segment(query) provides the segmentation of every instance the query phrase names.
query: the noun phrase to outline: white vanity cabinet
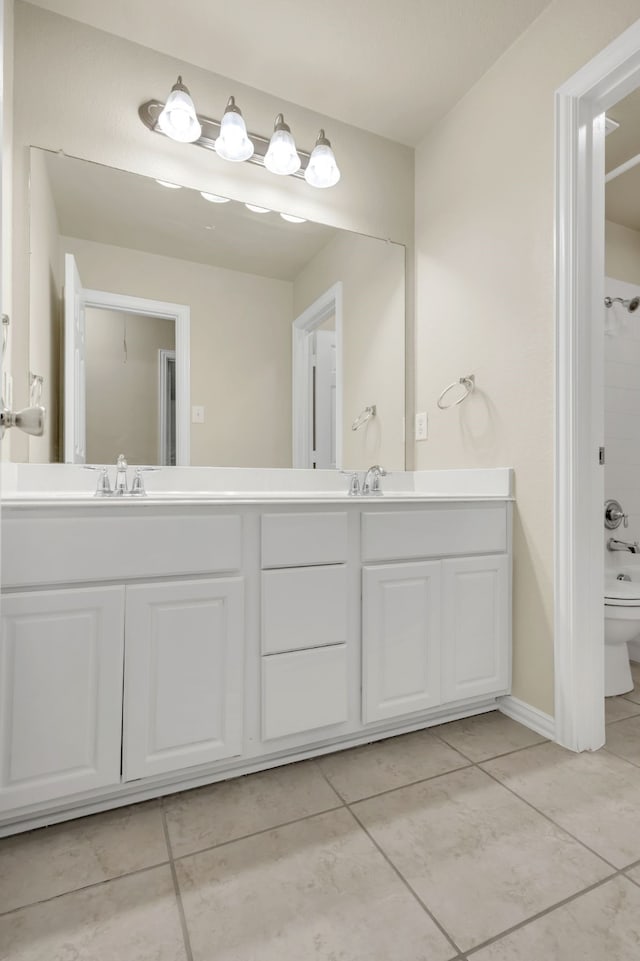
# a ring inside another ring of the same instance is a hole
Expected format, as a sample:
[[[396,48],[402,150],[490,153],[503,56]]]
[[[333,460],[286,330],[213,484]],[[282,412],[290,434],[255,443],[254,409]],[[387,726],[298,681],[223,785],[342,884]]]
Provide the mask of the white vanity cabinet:
[[[365,560],[394,562],[363,566],[363,684],[362,717],[366,724],[413,714],[442,704],[471,702],[487,695],[497,696],[508,693],[510,681],[510,562],[507,512],[494,505],[415,511],[364,513],[362,529],[362,552]],[[475,552],[471,555],[403,563],[395,559]]]
[[[243,580],[239,577],[128,586],[126,590],[124,720],[123,725],[123,779],[127,781],[213,762],[242,753],[244,630]]]
[[[172,503],[98,501],[2,505],[2,637],[0,651],[0,836],[69,817],[193,787],[496,708],[510,686],[510,505],[507,498],[406,498],[309,497],[271,502],[267,496]]]
[[[2,598],[2,627],[0,660],[0,812],[119,784],[120,772],[123,667],[124,587],[94,588],[7,594]]]

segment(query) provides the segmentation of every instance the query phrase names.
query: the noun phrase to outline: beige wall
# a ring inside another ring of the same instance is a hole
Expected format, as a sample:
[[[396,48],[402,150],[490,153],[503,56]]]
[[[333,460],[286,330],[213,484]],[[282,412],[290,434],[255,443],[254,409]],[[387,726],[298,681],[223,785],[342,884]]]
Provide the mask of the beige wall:
[[[27,177],[29,144],[65,152],[69,154],[297,214],[318,221],[409,244],[413,241],[413,150],[339,122],[164,55],[18,1],[16,5],[15,82],[20,93],[15,112],[15,203],[14,232],[16,309],[23,323],[28,314],[28,200]],[[219,116],[230,93],[234,93],[253,130],[270,131],[275,114],[283,110],[302,148],[312,146],[320,127],[326,127],[337,152],[343,180],[329,191],[314,190],[300,180],[269,176],[258,166],[224,163],[207,151],[178,144],[150,133],[137,118],[138,106],[146,99],[165,96],[178,73],[182,73],[203,115]],[[27,349],[23,349],[18,366],[25,371],[16,387],[26,396]],[[16,459],[26,458],[26,448],[16,449]],[[408,288],[412,302],[412,278],[408,276]]]
[[[294,316],[298,316],[337,281],[343,283],[343,345],[344,367],[343,464],[353,469],[365,469],[375,462],[394,470],[404,470],[404,313],[404,248],[357,234],[345,233],[330,241],[300,273],[294,283]],[[378,407],[376,417],[355,433],[351,429],[352,422],[365,407],[374,404]]]
[[[63,284],[63,268],[59,253],[59,225],[43,154],[33,151],[31,175],[31,259],[29,308],[30,312],[30,348],[29,365],[32,372],[43,377],[42,402],[46,409],[47,429],[43,437],[30,439],[29,450],[30,460],[34,462],[58,461],[60,455],[59,438],[60,355],[61,295]]]
[[[158,351],[162,349],[175,350],[175,322],[168,319],[88,307],[85,313],[86,327],[86,418],[87,462],[94,464],[114,464],[120,453],[124,453],[130,463],[138,465],[154,465],[159,463]]]
[[[292,287],[291,283],[73,238],[61,237],[61,250],[75,254],[84,287],[190,306],[191,315],[191,404],[205,406],[205,424],[191,424],[191,465],[291,467],[291,341]]]
[[[640,232],[610,221],[605,221],[605,272],[606,276],[630,283],[640,285]]]
[[[554,90],[640,16],[637,0],[555,0],[419,146],[416,156],[416,371],[417,409],[430,411],[430,440],[417,445],[418,467],[472,467],[514,465],[516,472],[514,591],[514,695],[546,712],[553,713],[553,580],[554,296]],[[444,412],[437,410],[435,400],[446,383],[475,372],[479,391],[466,405]]]

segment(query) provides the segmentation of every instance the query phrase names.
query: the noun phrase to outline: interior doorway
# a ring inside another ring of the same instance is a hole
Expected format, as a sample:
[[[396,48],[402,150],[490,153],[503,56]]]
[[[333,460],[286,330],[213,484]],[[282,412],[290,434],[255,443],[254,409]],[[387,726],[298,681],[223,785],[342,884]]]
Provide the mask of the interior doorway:
[[[604,333],[603,312],[605,280],[604,209],[606,111],[640,86],[640,22],[633,25],[568,81],[556,92],[556,413],[555,500],[555,731],[558,742],[573,750],[596,750],[605,742],[604,695],[604,562],[603,539],[604,490],[603,454],[604,442]]]
[[[292,380],[293,410],[293,468],[320,469],[333,469],[342,467],[342,424],[343,368],[342,345],[343,341],[342,282],[337,282],[315,301],[295,320],[293,325]]]

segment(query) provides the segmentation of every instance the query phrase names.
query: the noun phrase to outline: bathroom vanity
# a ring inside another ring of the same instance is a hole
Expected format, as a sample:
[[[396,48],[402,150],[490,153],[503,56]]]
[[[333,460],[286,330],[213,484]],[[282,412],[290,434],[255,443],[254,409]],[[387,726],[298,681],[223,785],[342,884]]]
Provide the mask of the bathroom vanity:
[[[350,497],[342,491],[152,493],[144,499],[99,499],[86,492],[17,492],[4,500],[2,515],[2,673],[0,731],[0,835],[266,768],[490,709],[511,689],[511,496],[503,476],[498,485],[453,484],[454,493],[406,490],[375,497]],[[445,473],[510,475],[510,471]]]

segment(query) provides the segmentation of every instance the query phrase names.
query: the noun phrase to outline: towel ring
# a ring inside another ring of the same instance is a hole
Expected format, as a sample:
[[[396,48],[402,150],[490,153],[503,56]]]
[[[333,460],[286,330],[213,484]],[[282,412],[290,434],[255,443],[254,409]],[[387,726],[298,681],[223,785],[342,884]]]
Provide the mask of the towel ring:
[[[437,406],[443,410],[456,406],[463,402],[475,389],[475,375],[468,375],[467,377],[463,377],[447,386],[440,395],[437,401]],[[462,385],[463,393],[457,399],[445,404],[443,401],[448,392]]]
[[[376,415],[376,405],[372,405],[364,408],[364,409],[352,423],[351,427],[352,431],[356,431],[373,417]]]

